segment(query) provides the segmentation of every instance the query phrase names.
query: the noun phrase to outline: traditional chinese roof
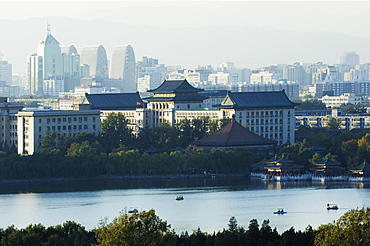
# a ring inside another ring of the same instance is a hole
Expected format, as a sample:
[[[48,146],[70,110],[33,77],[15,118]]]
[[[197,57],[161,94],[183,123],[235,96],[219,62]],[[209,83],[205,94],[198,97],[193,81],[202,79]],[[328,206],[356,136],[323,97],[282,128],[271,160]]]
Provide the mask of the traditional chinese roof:
[[[250,131],[234,120],[232,120],[217,132],[209,136],[199,140],[192,143],[199,147],[205,146],[206,147],[226,147],[259,146],[264,145],[268,146],[277,143],[274,141],[263,137]]]
[[[355,173],[362,172],[370,172],[370,164],[366,162],[366,160],[364,160],[364,162],[359,165],[356,167],[352,169],[350,169],[350,171]]]
[[[183,80],[166,80],[157,88],[152,90],[148,90],[148,92],[159,93],[196,93],[200,91],[203,91],[203,89],[198,89],[189,84],[187,80],[185,79]]]
[[[166,96],[161,97],[155,96],[157,97],[149,97],[145,99],[151,102],[159,101],[160,102],[164,101],[187,102],[191,102],[196,101],[203,102],[203,101],[206,97],[200,95],[194,94],[189,94],[185,95],[179,95],[164,97]]]
[[[336,166],[340,164],[340,162],[338,162],[331,160],[328,158],[327,158],[324,160],[316,163],[313,165],[322,166]]]
[[[287,96],[284,91],[268,91],[264,92],[231,92],[227,94],[224,100],[220,105],[216,105],[216,107],[221,108],[235,108],[233,109],[242,108],[254,108],[277,107],[293,107],[300,104],[291,102]]]
[[[92,109],[116,110],[121,109],[133,109],[139,107],[143,107],[144,103],[138,93],[106,93],[102,94],[85,94],[85,98],[81,104],[90,104]]]
[[[315,163],[315,167],[309,169],[317,172],[330,173],[337,173],[343,170],[344,168],[339,166],[340,162],[336,162],[327,158],[325,160]]]

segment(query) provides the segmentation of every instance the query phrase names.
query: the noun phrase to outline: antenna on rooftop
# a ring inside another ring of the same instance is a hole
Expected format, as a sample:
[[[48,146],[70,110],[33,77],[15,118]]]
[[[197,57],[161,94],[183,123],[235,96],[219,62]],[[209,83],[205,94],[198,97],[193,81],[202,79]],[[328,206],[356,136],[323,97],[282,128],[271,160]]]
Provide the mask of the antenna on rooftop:
[[[51,30],[50,21],[48,18],[47,23],[47,34],[50,35],[51,34]]]

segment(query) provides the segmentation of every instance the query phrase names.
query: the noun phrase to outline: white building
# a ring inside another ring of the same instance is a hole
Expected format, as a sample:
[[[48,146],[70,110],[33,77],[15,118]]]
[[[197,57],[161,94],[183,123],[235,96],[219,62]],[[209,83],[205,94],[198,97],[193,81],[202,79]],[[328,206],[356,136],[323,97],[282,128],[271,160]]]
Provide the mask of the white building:
[[[42,56],[38,56],[37,54],[33,54],[27,57],[27,89],[31,95],[42,95],[43,93],[43,60]]]
[[[124,88],[128,88],[127,92],[133,92],[137,91],[137,72],[136,65],[135,56],[133,48],[129,45],[125,46],[122,45],[114,47],[114,48],[110,62],[110,66],[109,77],[113,79],[123,79]]]
[[[98,46],[97,45],[95,46],[87,46],[82,49],[81,56],[81,65],[87,64],[89,67],[89,76],[93,77],[108,78],[108,63],[106,51],[104,47],[102,45]]]
[[[43,85],[43,94],[46,95],[53,96],[57,96],[60,94],[58,93],[64,92],[65,85],[64,82],[66,81],[59,79],[47,79],[49,80],[44,80]]]
[[[321,101],[327,106],[325,107],[330,107],[334,108],[335,107],[339,107],[343,104],[352,104],[354,105],[369,101],[367,99],[361,96],[357,96],[353,93],[345,93],[339,96],[330,96],[326,95],[322,97]]]
[[[91,133],[98,136],[100,129],[100,110],[82,110],[70,111],[48,110],[40,110],[38,111],[21,111],[16,114],[17,120],[18,150],[18,154],[25,154],[32,155],[38,148],[41,144],[40,140],[45,136],[46,132],[54,132],[68,136],[73,136],[78,132],[82,132]]]

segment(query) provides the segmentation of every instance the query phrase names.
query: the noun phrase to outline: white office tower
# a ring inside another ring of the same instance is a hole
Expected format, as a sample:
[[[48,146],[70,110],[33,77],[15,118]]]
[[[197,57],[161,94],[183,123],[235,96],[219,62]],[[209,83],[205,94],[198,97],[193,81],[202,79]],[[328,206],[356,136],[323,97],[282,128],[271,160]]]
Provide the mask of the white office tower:
[[[33,54],[27,57],[27,89],[30,95],[43,95],[43,57],[36,54]]]
[[[85,64],[89,66],[89,74],[91,77],[108,78],[108,63],[107,56],[105,48],[101,45],[99,46],[87,46],[82,49],[81,56],[81,65]]]
[[[354,52],[346,52],[342,54],[340,58],[340,62],[341,64],[345,64],[350,65],[354,67],[357,65],[359,65],[359,59],[360,61],[359,55]]]
[[[134,50],[130,45],[124,46],[116,46],[113,51],[110,63],[110,78],[115,79],[122,79],[124,84],[123,88],[127,88],[128,91],[124,92],[133,92],[137,91],[137,73],[135,57]]]
[[[7,86],[12,84],[12,64],[9,64],[8,61],[2,61],[0,56],[0,81],[5,81]]]
[[[79,78],[80,76],[80,54],[77,53],[77,50],[74,45],[70,45],[72,46],[67,46],[61,47],[62,71],[63,77],[66,78]]]
[[[60,44],[52,35],[50,29],[50,25],[48,25],[47,35],[46,40],[41,42],[38,47],[37,51],[37,55],[43,58],[43,69],[44,79],[47,79],[60,78],[62,74],[61,71],[61,51]]]

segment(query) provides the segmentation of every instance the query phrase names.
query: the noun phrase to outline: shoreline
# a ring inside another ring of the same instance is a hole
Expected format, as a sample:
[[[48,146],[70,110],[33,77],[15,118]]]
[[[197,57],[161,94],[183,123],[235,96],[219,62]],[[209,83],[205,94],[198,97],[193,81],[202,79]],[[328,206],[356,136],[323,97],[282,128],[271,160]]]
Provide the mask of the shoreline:
[[[172,179],[208,179],[219,178],[242,177],[247,177],[250,175],[247,173],[234,173],[230,174],[218,174],[214,176],[202,174],[189,174],[191,175],[180,174],[153,175],[103,175],[97,177],[83,178],[85,177],[75,178],[72,177],[68,178],[39,178],[23,179],[5,180],[1,180],[0,184],[26,184],[49,183],[73,182],[78,181],[102,181],[107,180],[118,181],[123,180],[121,181],[128,180],[149,180]]]

